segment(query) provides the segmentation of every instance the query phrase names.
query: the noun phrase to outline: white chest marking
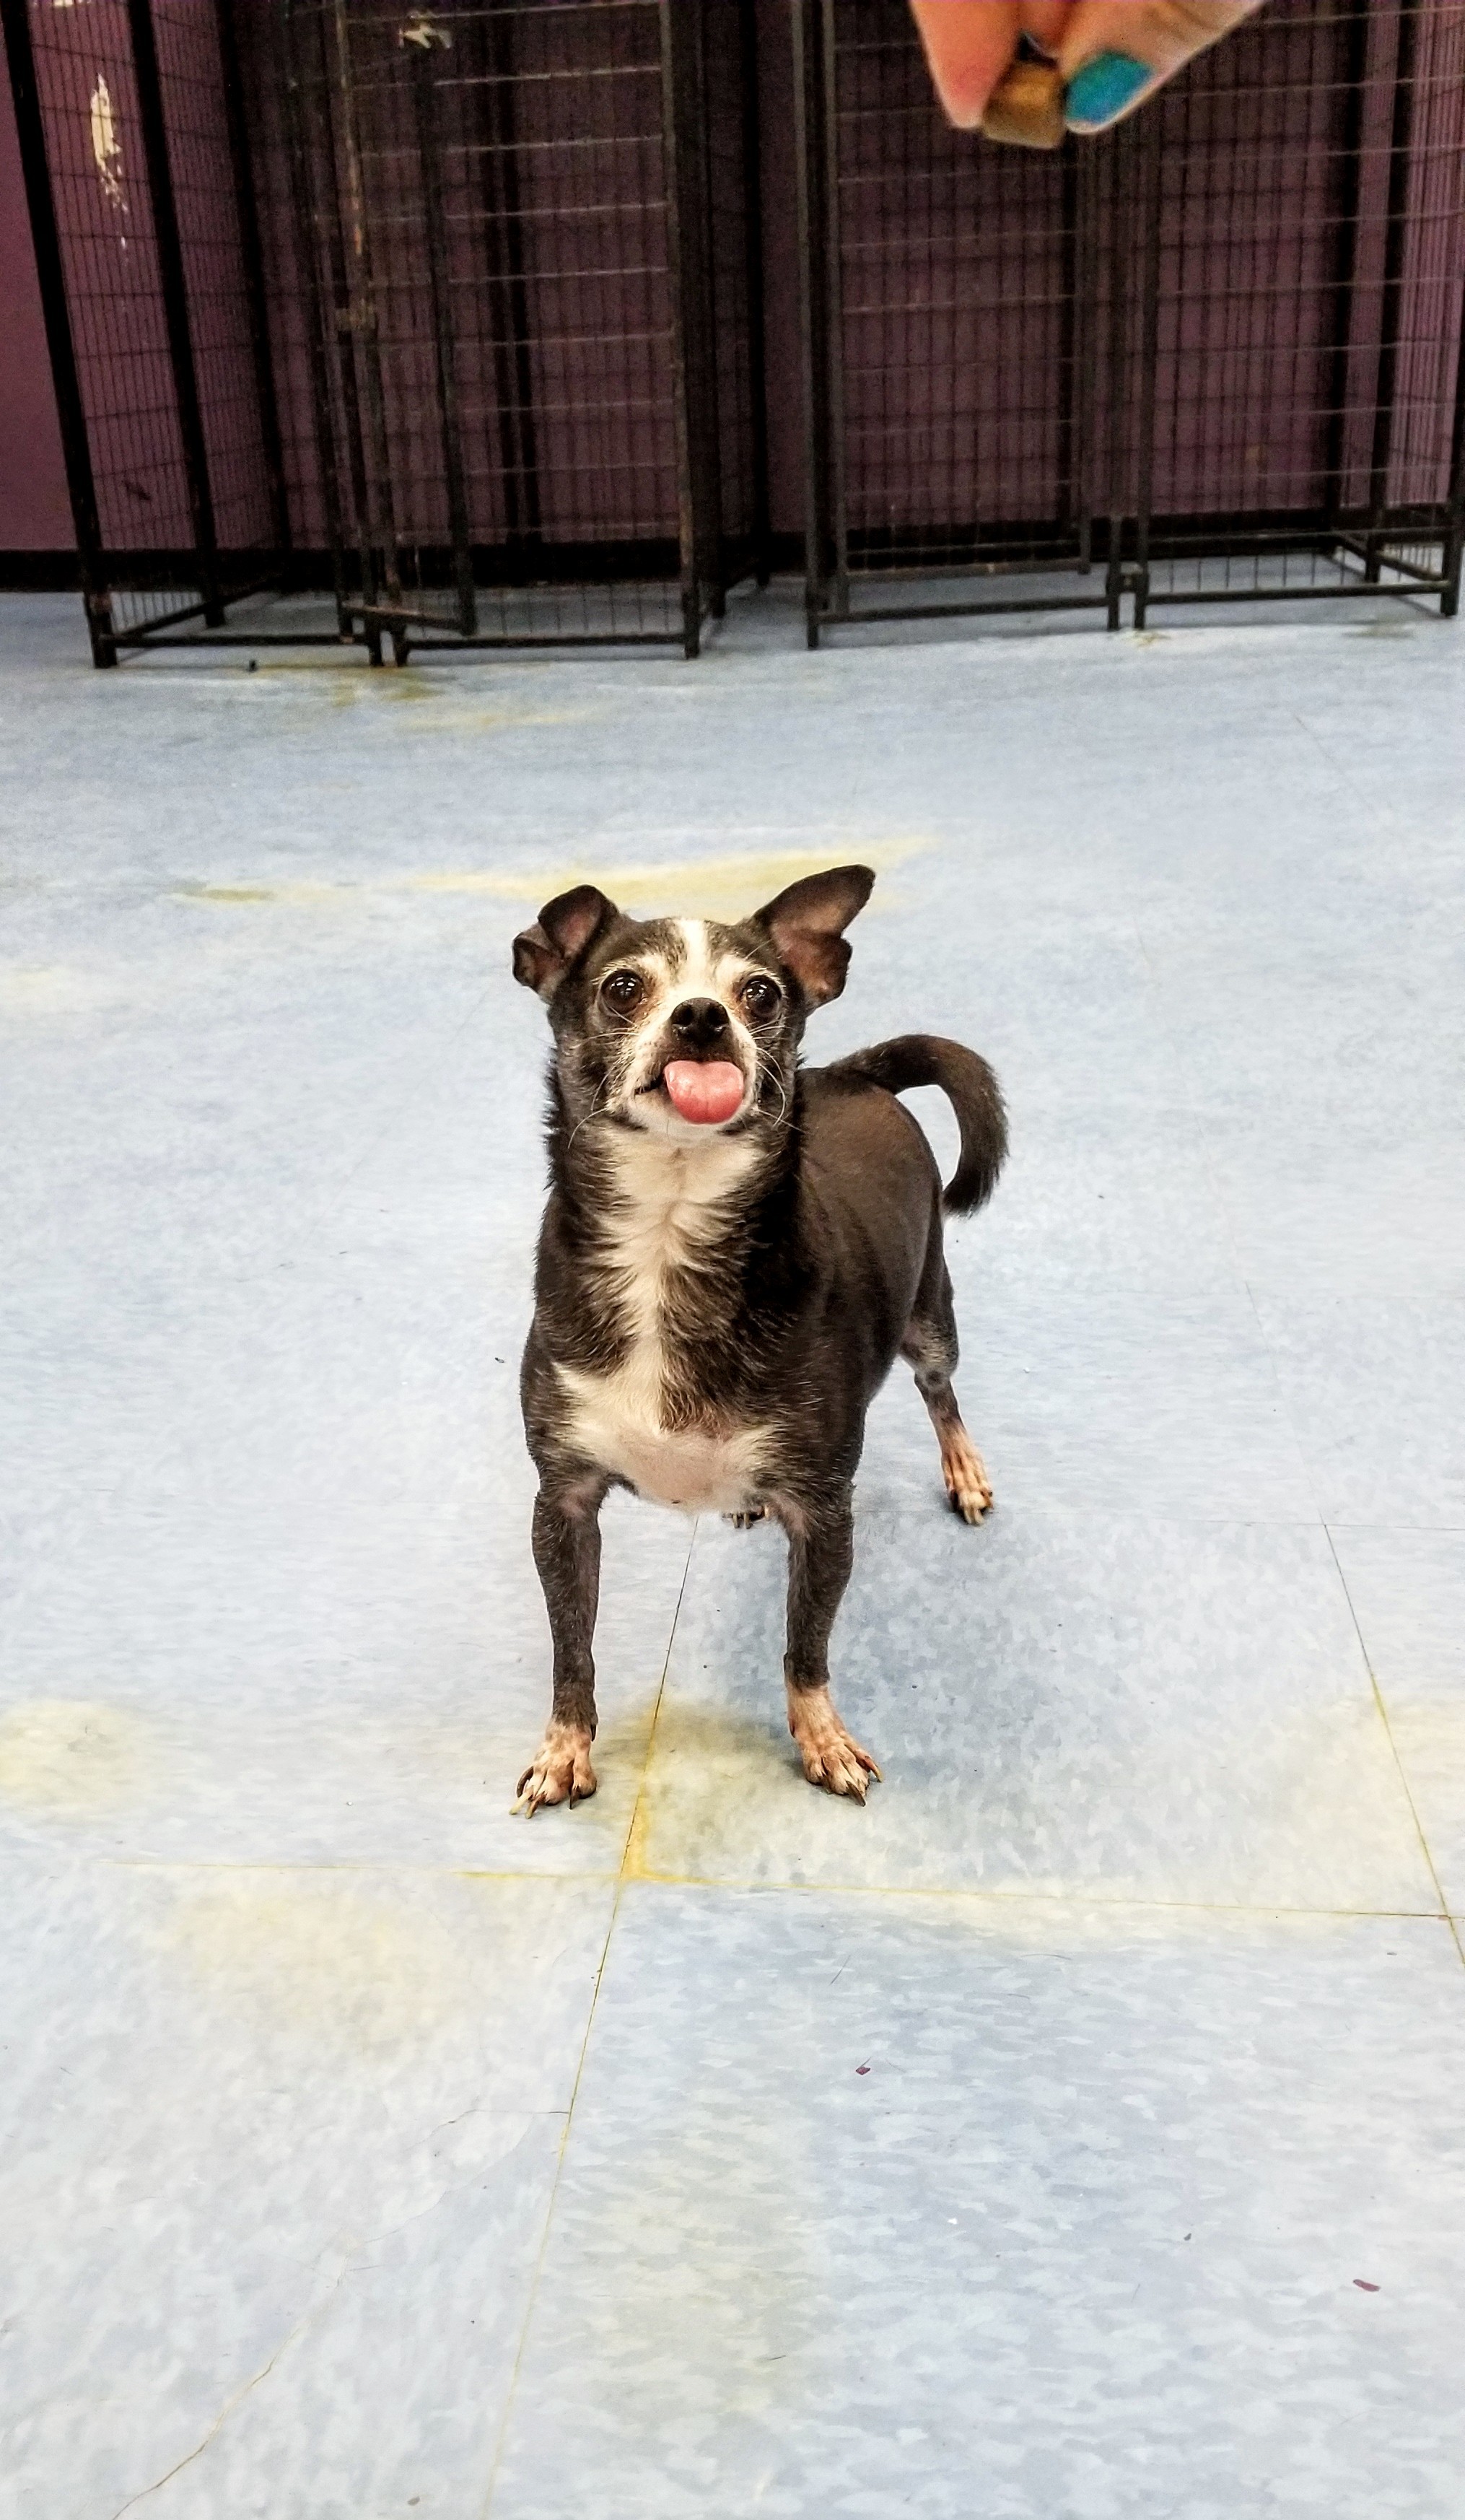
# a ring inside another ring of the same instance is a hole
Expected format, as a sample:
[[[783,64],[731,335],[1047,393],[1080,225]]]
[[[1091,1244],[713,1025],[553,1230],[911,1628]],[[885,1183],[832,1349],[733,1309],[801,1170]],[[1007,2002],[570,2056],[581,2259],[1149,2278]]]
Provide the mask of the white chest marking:
[[[570,1408],[567,1431],[576,1451],[630,1483],[641,1495],[690,1511],[735,1511],[748,1502],[761,1471],[768,1431],[761,1427],[668,1426],[665,1421],[666,1365],[663,1338],[668,1280],[698,1272],[729,1224],[728,1204],[758,1159],[746,1143],[718,1137],[689,1148],[645,1135],[616,1144],[615,1192],[604,1229],[600,1261],[629,1336],[629,1350],[617,1368],[602,1373],[557,1368]]]

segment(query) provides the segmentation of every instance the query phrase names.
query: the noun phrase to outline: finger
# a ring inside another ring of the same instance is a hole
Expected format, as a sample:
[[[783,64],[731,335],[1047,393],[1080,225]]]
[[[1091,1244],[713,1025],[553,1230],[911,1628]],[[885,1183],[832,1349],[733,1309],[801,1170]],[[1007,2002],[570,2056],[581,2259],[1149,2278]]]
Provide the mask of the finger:
[[[1056,55],[1067,22],[1073,12],[1074,0],[1020,0],[1019,17],[1021,31],[1032,38],[1044,51]]]
[[[1018,0],[910,0],[934,84],[947,116],[959,129],[974,129],[979,124],[990,95],[1012,60],[1020,33]]]
[[[1070,127],[1082,131],[1101,130],[1123,118],[1194,57],[1255,12],[1262,0],[1078,0],[1060,39],[1057,63],[1068,88],[1067,118]]]

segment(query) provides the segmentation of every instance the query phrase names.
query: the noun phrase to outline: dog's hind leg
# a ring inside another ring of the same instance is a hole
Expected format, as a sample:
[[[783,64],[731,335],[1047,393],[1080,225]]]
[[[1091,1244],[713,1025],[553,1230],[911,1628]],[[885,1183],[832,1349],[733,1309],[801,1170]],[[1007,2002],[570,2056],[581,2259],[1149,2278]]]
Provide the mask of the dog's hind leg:
[[[868,1780],[881,1775],[872,1757],[849,1734],[830,1698],[827,1653],[828,1639],[853,1564],[853,1510],[848,1483],[836,1496],[823,1496],[817,1503],[777,1499],[773,1510],[787,1532],[789,1549],[785,1680],[789,1731],[798,1747],[806,1778],[835,1794],[865,1801]]]
[[[959,1355],[953,1292],[942,1248],[938,1224],[901,1352],[910,1364],[937,1436],[945,1487],[954,1509],[970,1525],[979,1522],[994,1502],[993,1490],[982,1460],[963,1423],[951,1378]]]
[[[543,1805],[583,1800],[596,1793],[598,1781],[591,1761],[591,1746],[597,1727],[592,1644],[598,1606],[600,1554],[599,1510],[608,1482],[599,1481],[560,1493],[540,1492],[533,1513],[533,1549],[551,1626],[554,1653],[554,1688],[551,1719],[537,1753],[519,1779],[514,1807],[530,1817]]]

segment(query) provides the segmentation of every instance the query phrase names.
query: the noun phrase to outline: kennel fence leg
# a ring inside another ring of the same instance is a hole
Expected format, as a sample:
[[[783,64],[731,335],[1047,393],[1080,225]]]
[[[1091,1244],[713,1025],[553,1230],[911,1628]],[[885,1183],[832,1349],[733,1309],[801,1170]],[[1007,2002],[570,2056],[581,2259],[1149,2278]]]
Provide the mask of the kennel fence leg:
[[[1382,565],[1380,542],[1386,519],[1397,388],[1404,265],[1408,235],[1408,202],[1414,75],[1420,0],[1399,0],[1392,123],[1375,422],[1371,453],[1365,576],[1369,583],[1379,583]]]
[[[169,154],[152,0],[127,0],[139,114],[168,347],[205,625],[218,628],[224,621],[214,512],[188,297],[187,279]]]
[[[244,116],[243,84],[233,0],[214,0],[225,114],[232,172],[262,453],[274,548],[281,568],[291,538],[286,488],[282,433],[268,322],[258,210]]]
[[[331,360],[319,257],[319,229],[301,99],[300,73],[295,54],[290,0],[280,0],[275,15],[276,55],[289,180],[290,204],[296,255],[305,286],[305,326],[314,446],[331,558],[338,637],[354,642],[354,624],[349,604],[340,497],[339,453],[332,408]]]
[[[467,499],[454,349],[448,244],[442,195],[443,145],[438,111],[435,46],[414,47],[412,74],[427,250],[435,377],[438,397],[459,627],[465,639],[476,635],[477,620]]]
[[[507,538],[511,550],[539,545],[542,533],[531,326],[524,245],[524,217],[518,153],[520,145],[514,100],[513,20],[507,10],[484,11],[479,25],[488,145],[480,154],[489,291],[488,307],[495,381],[497,432]]]

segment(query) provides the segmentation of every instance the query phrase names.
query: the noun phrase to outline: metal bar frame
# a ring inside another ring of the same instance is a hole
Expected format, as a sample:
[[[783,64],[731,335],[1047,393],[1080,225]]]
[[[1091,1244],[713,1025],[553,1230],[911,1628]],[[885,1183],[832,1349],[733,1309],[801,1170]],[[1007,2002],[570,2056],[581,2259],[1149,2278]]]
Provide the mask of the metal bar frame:
[[[828,314],[825,285],[823,192],[825,173],[822,140],[820,0],[793,0],[792,15],[797,229],[801,318],[800,337],[804,463],[806,645],[817,650],[824,609],[825,566],[829,533],[827,460]]]
[[[1362,138],[1369,40],[1369,0],[1348,0],[1344,31],[1344,117],[1341,150],[1343,177],[1332,284],[1332,350],[1328,385],[1329,411],[1324,462],[1325,505],[1335,518],[1342,510],[1349,388],[1354,355],[1353,334],[1358,239],[1362,205]]]
[[[188,298],[187,280],[170,161],[152,0],[126,0],[139,116],[183,460],[206,618],[213,627],[223,623],[215,520]]]
[[[663,153],[671,303],[677,479],[685,656],[691,660],[699,653],[702,618],[714,601],[720,571],[721,470],[718,440],[701,42],[701,0],[659,0],[662,82]]]
[[[289,551],[291,541],[276,382],[269,335],[258,210],[244,116],[243,86],[235,22],[235,0],[214,0],[224,111],[235,195],[236,212],[274,549],[278,555]]]
[[[489,308],[497,398],[497,423],[509,545],[538,546],[542,525],[535,415],[535,394],[512,78],[512,22],[507,13],[488,9],[479,20],[486,64],[483,91],[490,141],[481,158],[487,248],[489,255]]]
[[[1381,532],[1387,508],[1388,475],[1392,451],[1404,261],[1407,248],[1407,218],[1414,76],[1420,0],[1398,0],[1379,355],[1369,489],[1370,534]]]
[[[1132,143],[1140,158],[1138,222],[1139,379],[1133,480],[1133,557],[1130,576],[1133,629],[1144,628],[1148,590],[1159,334],[1160,220],[1162,193],[1162,127],[1159,116],[1151,113],[1138,127],[1138,138]],[[1111,611],[1110,628],[1119,626]]]
[[[294,42],[292,0],[276,0],[273,16],[274,52],[289,175],[290,203],[296,259],[305,284],[306,340],[314,444],[320,476],[339,637],[348,640],[354,635],[348,602],[339,480],[339,458],[332,404],[330,338],[321,284],[317,215]]]
[[[804,383],[807,640],[815,648],[824,628],[872,620],[1064,609],[1104,609],[1109,628],[1119,629],[1132,572],[1125,557],[1124,445],[1111,438],[1107,564],[1103,596],[1025,597],[999,602],[872,608],[852,600],[852,580],[867,586],[878,573],[856,556],[858,537],[849,524],[841,352],[841,245],[838,185],[838,0],[796,0],[792,15],[796,166]],[[1074,555],[1039,558],[1026,554],[891,570],[888,577],[1023,577],[1067,572],[1084,579],[1093,566],[1094,539],[1090,490],[1101,363],[1124,374],[1131,309],[1119,235],[1123,205],[1112,184],[1107,233],[1101,233],[1104,171],[1123,133],[1110,142],[1065,142],[1063,240],[1065,303],[1058,360],[1065,394],[1060,412],[1059,518],[1048,529],[1073,532]],[[1098,280],[1107,269],[1112,292],[1108,340],[1099,345],[1094,321]]]
[[[751,562],[757,586],[766,589],[771,577],[771,520],[763,231],[762,138],[757,41],[756,0],[738,0],[743,121],[742,180],[745,210],[745,279],[750,427]]]
[[[413,42],[411,71],[428,266],[435,382],[438,401],[460,635],[470,639],[478,628],[451,309],[449,255],[442,192],[443,153],[435,68],[436,42]]]
[[[356,117],[347,0],[333,0],[328,14],[333,52],[333,85],[337,113],[327,117],[346,179],[344,202],[338,198],[333,233],[340,241],[345,297],[342,377],[353,377],[353,393],[366,403],[367,431],[362,451],[363,620],[372,663],[381,662],[380,631],[384,626],[391,637],[395,661],[402,662],[400,640],[392,619],[404,609],[397,548],[368,209]],[[375,598],[377,579],[385,589],[385,603]]]

